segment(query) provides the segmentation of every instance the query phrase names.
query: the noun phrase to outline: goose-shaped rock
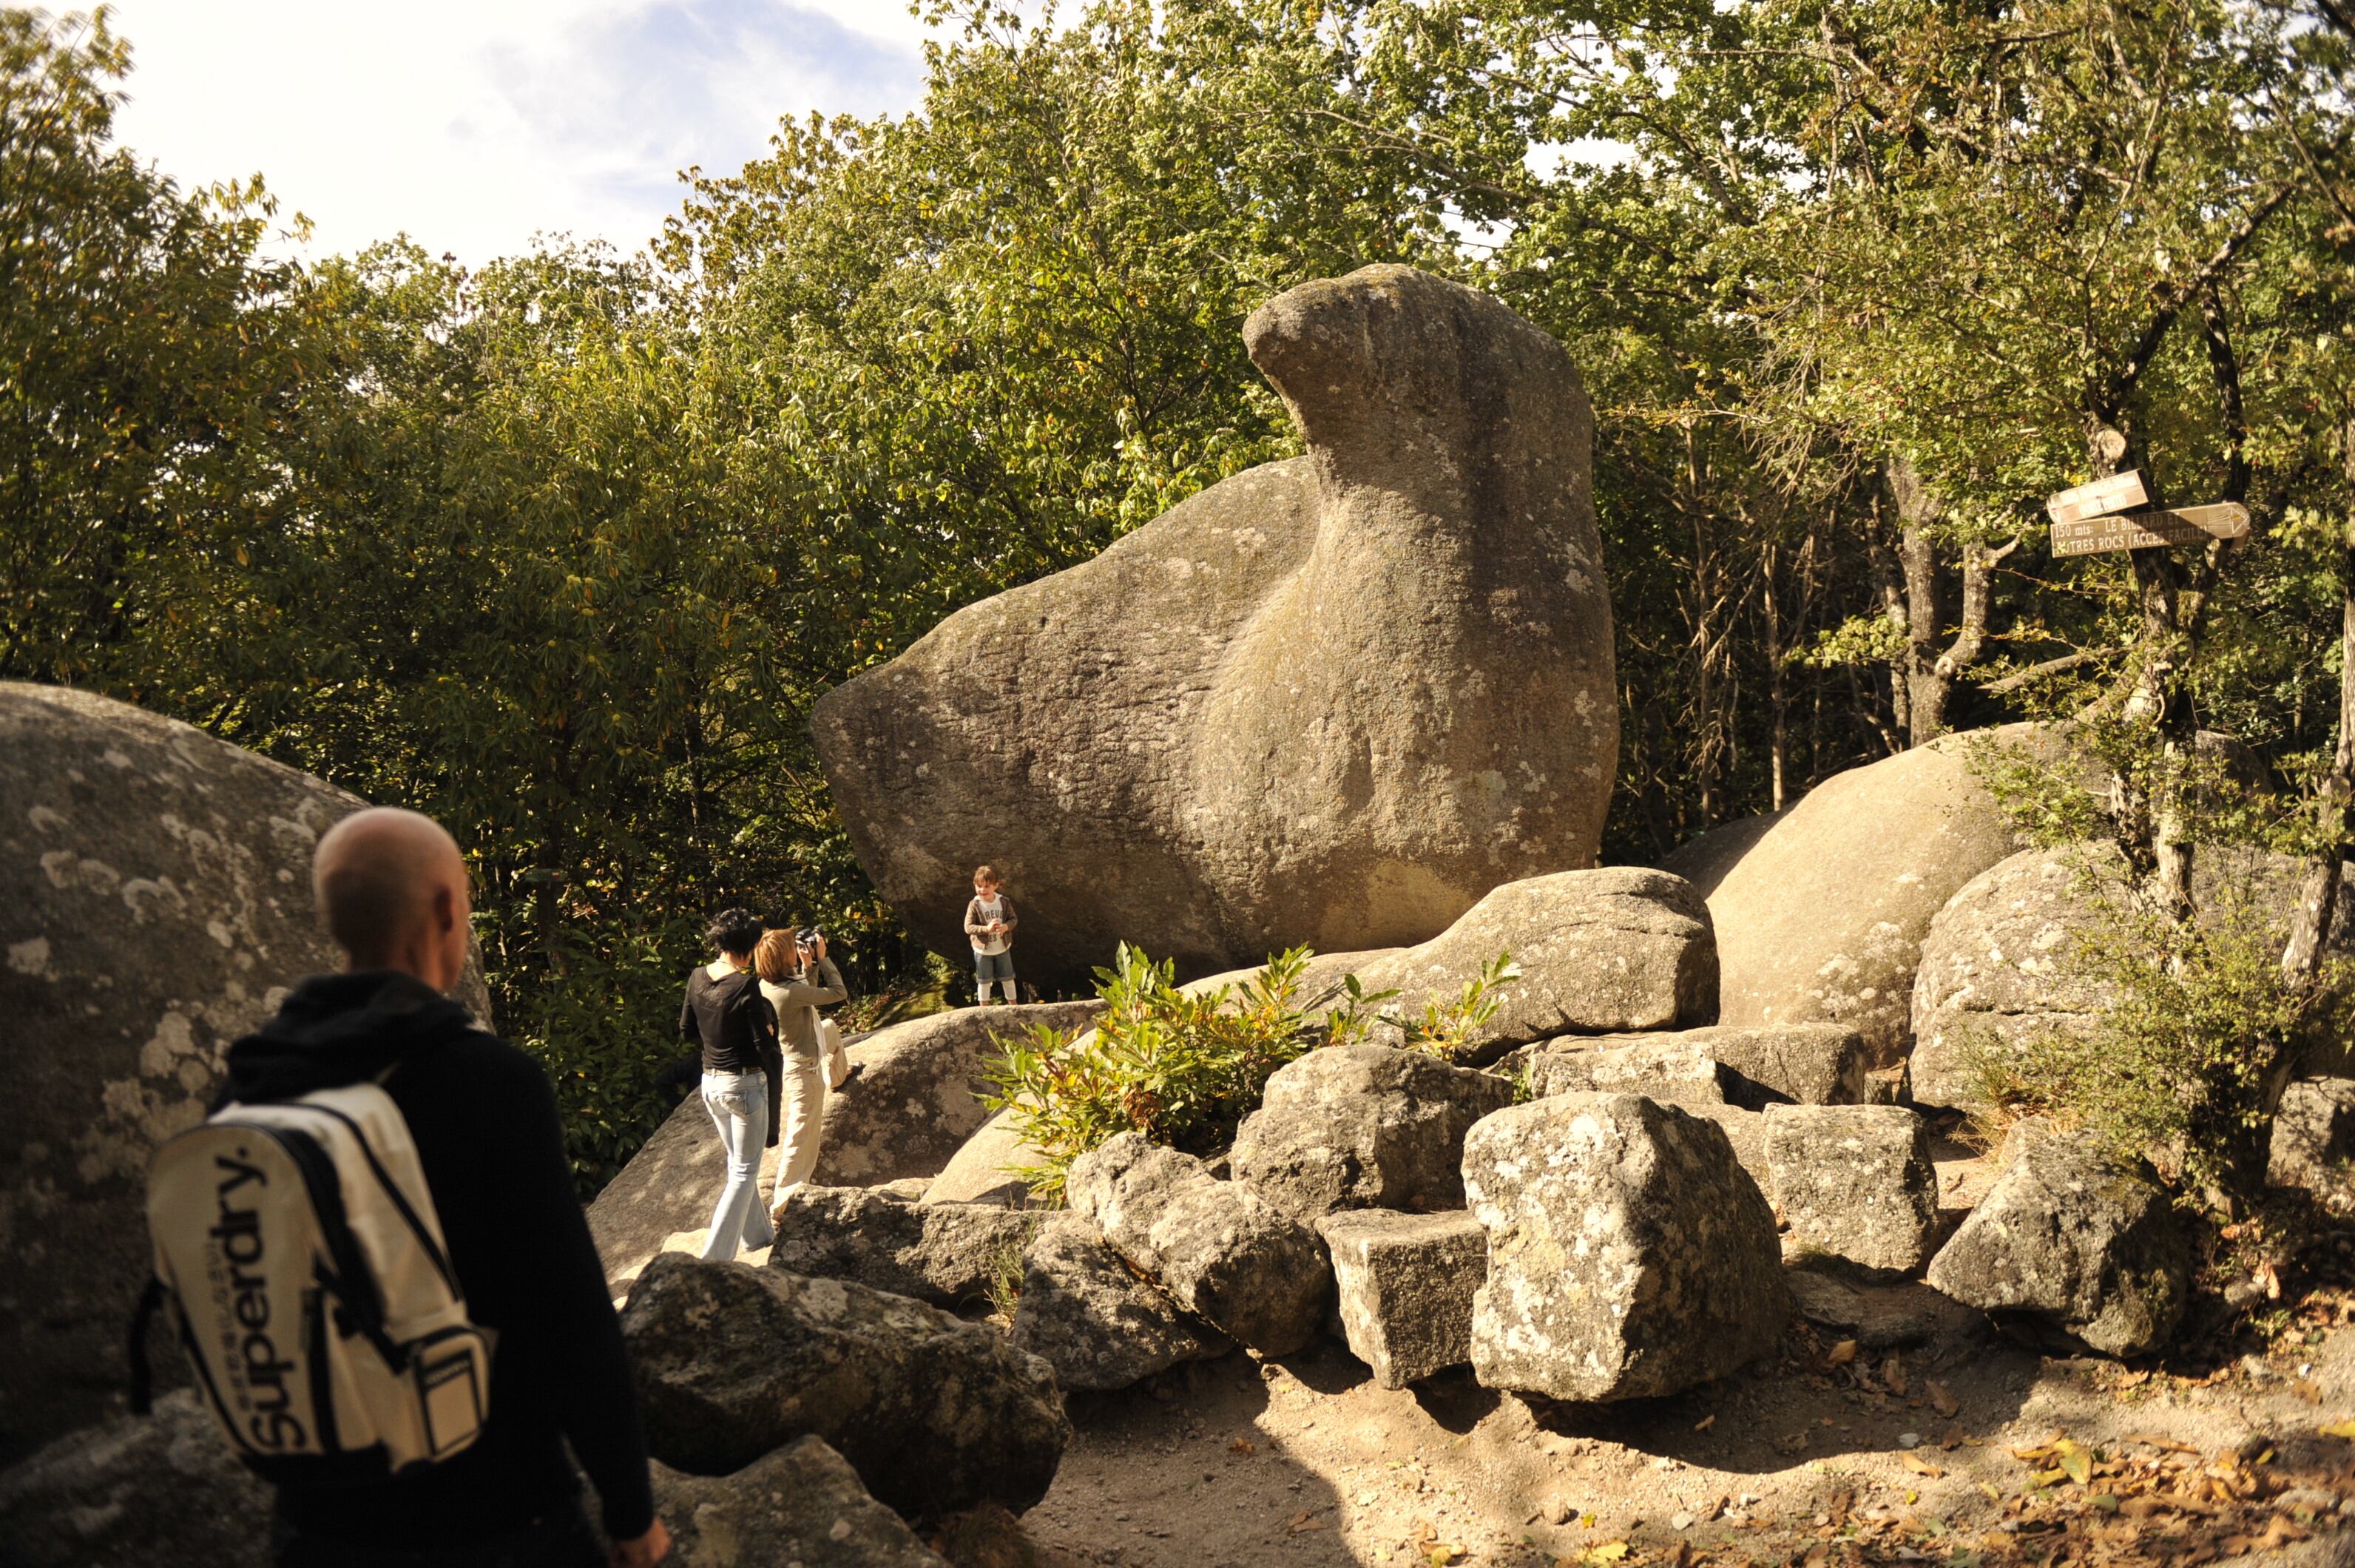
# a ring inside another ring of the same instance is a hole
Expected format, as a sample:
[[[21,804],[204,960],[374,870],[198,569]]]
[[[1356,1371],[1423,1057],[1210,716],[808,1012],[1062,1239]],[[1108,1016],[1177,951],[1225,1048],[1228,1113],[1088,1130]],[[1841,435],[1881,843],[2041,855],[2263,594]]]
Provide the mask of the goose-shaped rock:
[[[1183,976],[1250,964],[1293,943],[1334,952],[1410,944],[1437,934],[1496,885],[1593,863],[1618,750],[1612,626],[1590,485],[1591,409],[1561,346],[1490,297],[1407,267],[1379,266],[1293,289],[1253,313],[1244,328],[1251,357],[1283,395],[1306,441],[1307,455],[1236,474],[1072,569],[958,611],[896,659],[827,693],[812,719],[817,751],[862,865],[922,942],[955,955],[973,866],[986,860],[1006,874],[1020,916],[1018,971],[1040,984],[1081,980],[1124,939],[1178,960]]]

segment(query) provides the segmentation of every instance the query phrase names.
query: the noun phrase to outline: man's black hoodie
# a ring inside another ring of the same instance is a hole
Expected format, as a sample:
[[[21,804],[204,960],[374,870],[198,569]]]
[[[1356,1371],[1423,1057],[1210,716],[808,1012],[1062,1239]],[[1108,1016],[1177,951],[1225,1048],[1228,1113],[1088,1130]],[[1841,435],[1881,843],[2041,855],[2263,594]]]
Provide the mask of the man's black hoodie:
[[[631,1540],[651,1528],[653,1510],[642,1425],[617,1320],[572,1179],[553,1095],[544,1072],[527,1055],[478,1028],[465,1009],[405,974],[384,971],[308,977],[266,1026],[230,1046],[226,1100],[270,1101],[391,1073],[383,1085],[407,1120],[472,1319],[496,1331],[487,1424],[474,1445],[450,1459],[384,1482],[354,1488],[280,1489],[279,1512],[303,1536],[412,1549],[452,1545],[513,1530],[566,1503],[576,1485],[562,1446],[567,1439],[598,1491],[609,1536]]]

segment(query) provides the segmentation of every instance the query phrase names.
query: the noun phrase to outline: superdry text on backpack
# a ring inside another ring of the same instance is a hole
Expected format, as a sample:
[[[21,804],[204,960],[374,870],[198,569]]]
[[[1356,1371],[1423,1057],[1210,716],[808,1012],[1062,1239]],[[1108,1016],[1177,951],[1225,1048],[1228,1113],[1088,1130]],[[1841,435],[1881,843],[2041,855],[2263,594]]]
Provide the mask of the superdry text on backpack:
[[[470,1321],[407,1125],[389,1096],[376,1083],[356,1083],[270,1104],[234,1104],[163,1146],[149,1170],[148,1211],[157,1274],[141,1317],[167,1298],[202,1394],[249,1466],[275,1480],[357,1478],[439,1461],[474,1443],[486,1413],[491,1337]],[[134,1349],[134,1380],[145,1380]]]

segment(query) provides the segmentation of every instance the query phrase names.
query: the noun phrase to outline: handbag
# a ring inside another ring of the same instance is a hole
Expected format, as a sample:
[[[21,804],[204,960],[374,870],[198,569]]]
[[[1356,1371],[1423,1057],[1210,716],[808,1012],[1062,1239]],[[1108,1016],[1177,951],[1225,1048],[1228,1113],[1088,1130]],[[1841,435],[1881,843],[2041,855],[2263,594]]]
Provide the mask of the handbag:
[[[838,1027],[833,1019],[821,1017],[818,1023],[820,1053],[825,1063],[826,1082],[829,1091],[839,1090],[850,1076],[851,1068]]]

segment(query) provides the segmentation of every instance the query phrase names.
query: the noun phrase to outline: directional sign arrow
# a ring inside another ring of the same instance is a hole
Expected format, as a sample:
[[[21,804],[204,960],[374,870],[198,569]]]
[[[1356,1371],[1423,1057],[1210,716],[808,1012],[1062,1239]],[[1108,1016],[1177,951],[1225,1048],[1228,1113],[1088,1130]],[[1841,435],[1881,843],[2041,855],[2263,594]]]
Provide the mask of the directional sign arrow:
[[[2238,503],[2219,503],[2055,522],[2051,532],[2051,552],[2056,558],[2104,551],[2181,544],[2206,544],[2210,539],[2245,538],[2251,529],[2248,509]]]
[[[2061,492],[2048,498],[2048,513],[2056,525],[2123,511],[2147,504],[2149,496],[2137,470],[2131,470]]]

